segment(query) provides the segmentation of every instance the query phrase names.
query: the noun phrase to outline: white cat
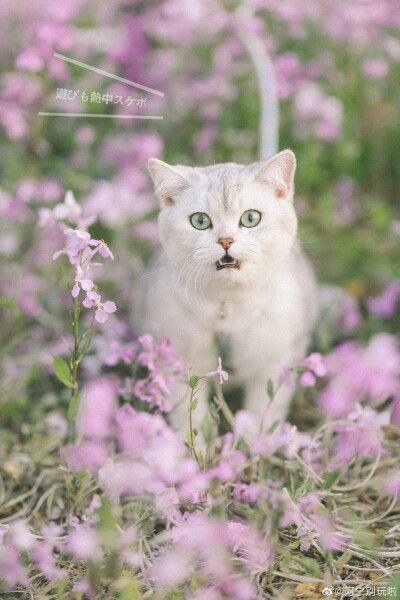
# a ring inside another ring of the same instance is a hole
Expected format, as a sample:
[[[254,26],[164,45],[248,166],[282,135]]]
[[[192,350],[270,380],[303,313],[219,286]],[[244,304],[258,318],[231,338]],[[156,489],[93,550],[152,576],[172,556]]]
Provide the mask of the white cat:
[[[305,354],[318,308],[316,285],[312,271],[296,239],[297,220],[293,203],[293,183],[296,161],[292,151],[286,149],[269,160],[246,166],[230,163],[199,168],[179,165],[171,166],[157,159],[150,159],[148,165],[161,205],[158,223],[160,238],[164,251],[150,267],[144,298],[140,328],[157,336],[170,332],[174,346],[182,357],[186,370],[199,375],[215,370],[222,345],[229,346],[230,382],[242,384],[245,390],[245,408],[261,418],[269,402],[266,390],[269,377],[276,383],[284,366],[296,364]],[[188,385],[181,383],[176,387],[171,422],[182,437],[186,438],[188,419]],[[286,419],[291,393],[287,386],[282,386],[264,417],[266,425]],[[193,417],[197,429],[207,412],[207,392],[205,388]]]

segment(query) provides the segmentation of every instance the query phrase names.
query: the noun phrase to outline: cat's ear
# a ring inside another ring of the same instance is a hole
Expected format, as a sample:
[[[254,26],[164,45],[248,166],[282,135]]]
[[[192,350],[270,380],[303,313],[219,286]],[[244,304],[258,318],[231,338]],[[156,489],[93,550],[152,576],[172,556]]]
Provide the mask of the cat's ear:
[[[173,167],[158,159],[154,158],[150,158],[148,162],[148,169],[153,180],[156,194],[164,205],[173,205],[175,202],[175,198],[188,187],[190,186],[190,183],[183,173],[185,169],[189,170],[189,167]]]
[[[293,183],[296,166],[296,159],[294,153],[288,149],[279,153],[267,161],[258,172],[256,178],[259,182],[271,184],[276,190],[277,197],[292,199],[293,197]]]

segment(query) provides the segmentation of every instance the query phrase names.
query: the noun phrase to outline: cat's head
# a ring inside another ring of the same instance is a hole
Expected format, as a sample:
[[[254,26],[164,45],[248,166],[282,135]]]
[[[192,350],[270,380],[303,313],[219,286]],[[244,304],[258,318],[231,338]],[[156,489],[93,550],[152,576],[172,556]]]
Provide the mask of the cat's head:
[[[297,219],[293,204],[293,181],[296,164],[295,156],[291,150],[285,150],[268,160],[245,166],[232,163],[213,165],[206,167],[171,166],[155,158],[149,160],[148,165],[161,205],[159,217],[159,230],[161,242],[168,257],[184,273],[183,278],[194,277],[195,272],[204,282],[230,284],[247,283],[253,278],[271,272],[289,253],[296,237]]]

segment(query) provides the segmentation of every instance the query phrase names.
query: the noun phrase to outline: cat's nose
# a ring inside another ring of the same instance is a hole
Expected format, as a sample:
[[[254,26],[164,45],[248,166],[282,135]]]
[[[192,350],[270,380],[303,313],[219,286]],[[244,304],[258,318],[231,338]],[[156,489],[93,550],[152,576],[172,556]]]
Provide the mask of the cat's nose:
[[[230,247],[233,242],[234,244],[234,240],[231,238],[220,238],[218,241],[218,243],[222,246],[224,250],[228,250]]]

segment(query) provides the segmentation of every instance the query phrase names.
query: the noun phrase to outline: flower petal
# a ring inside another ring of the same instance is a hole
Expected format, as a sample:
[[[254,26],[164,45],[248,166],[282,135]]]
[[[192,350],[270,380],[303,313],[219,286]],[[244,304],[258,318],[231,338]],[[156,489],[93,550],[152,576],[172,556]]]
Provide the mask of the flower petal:
[[[73,298],[76,298],[79,294],[80,289],[79,286],[78,282],[75,282],[75,283],[72,289],[71,293]]]
[[[97,309],[95,315],[95,319],[100,323],[104,323],[106,320],[107,322],[108,317],[107,313],[102,309]]]
[[[117,309],[115,303],[111,301],[106,301],[103,305],[103,307],[104,311],[108,313],[112,313],[116,311]]]
[[[87,308],[91,308],[93,305],[92,300],[91,302],[90,298],[87,297],[83,300],[82,304]]]
[[[81,286],[83,290],[88,291],[92,290],[94,284],[91,280],[87,279],[83,279],[81,282]]]

